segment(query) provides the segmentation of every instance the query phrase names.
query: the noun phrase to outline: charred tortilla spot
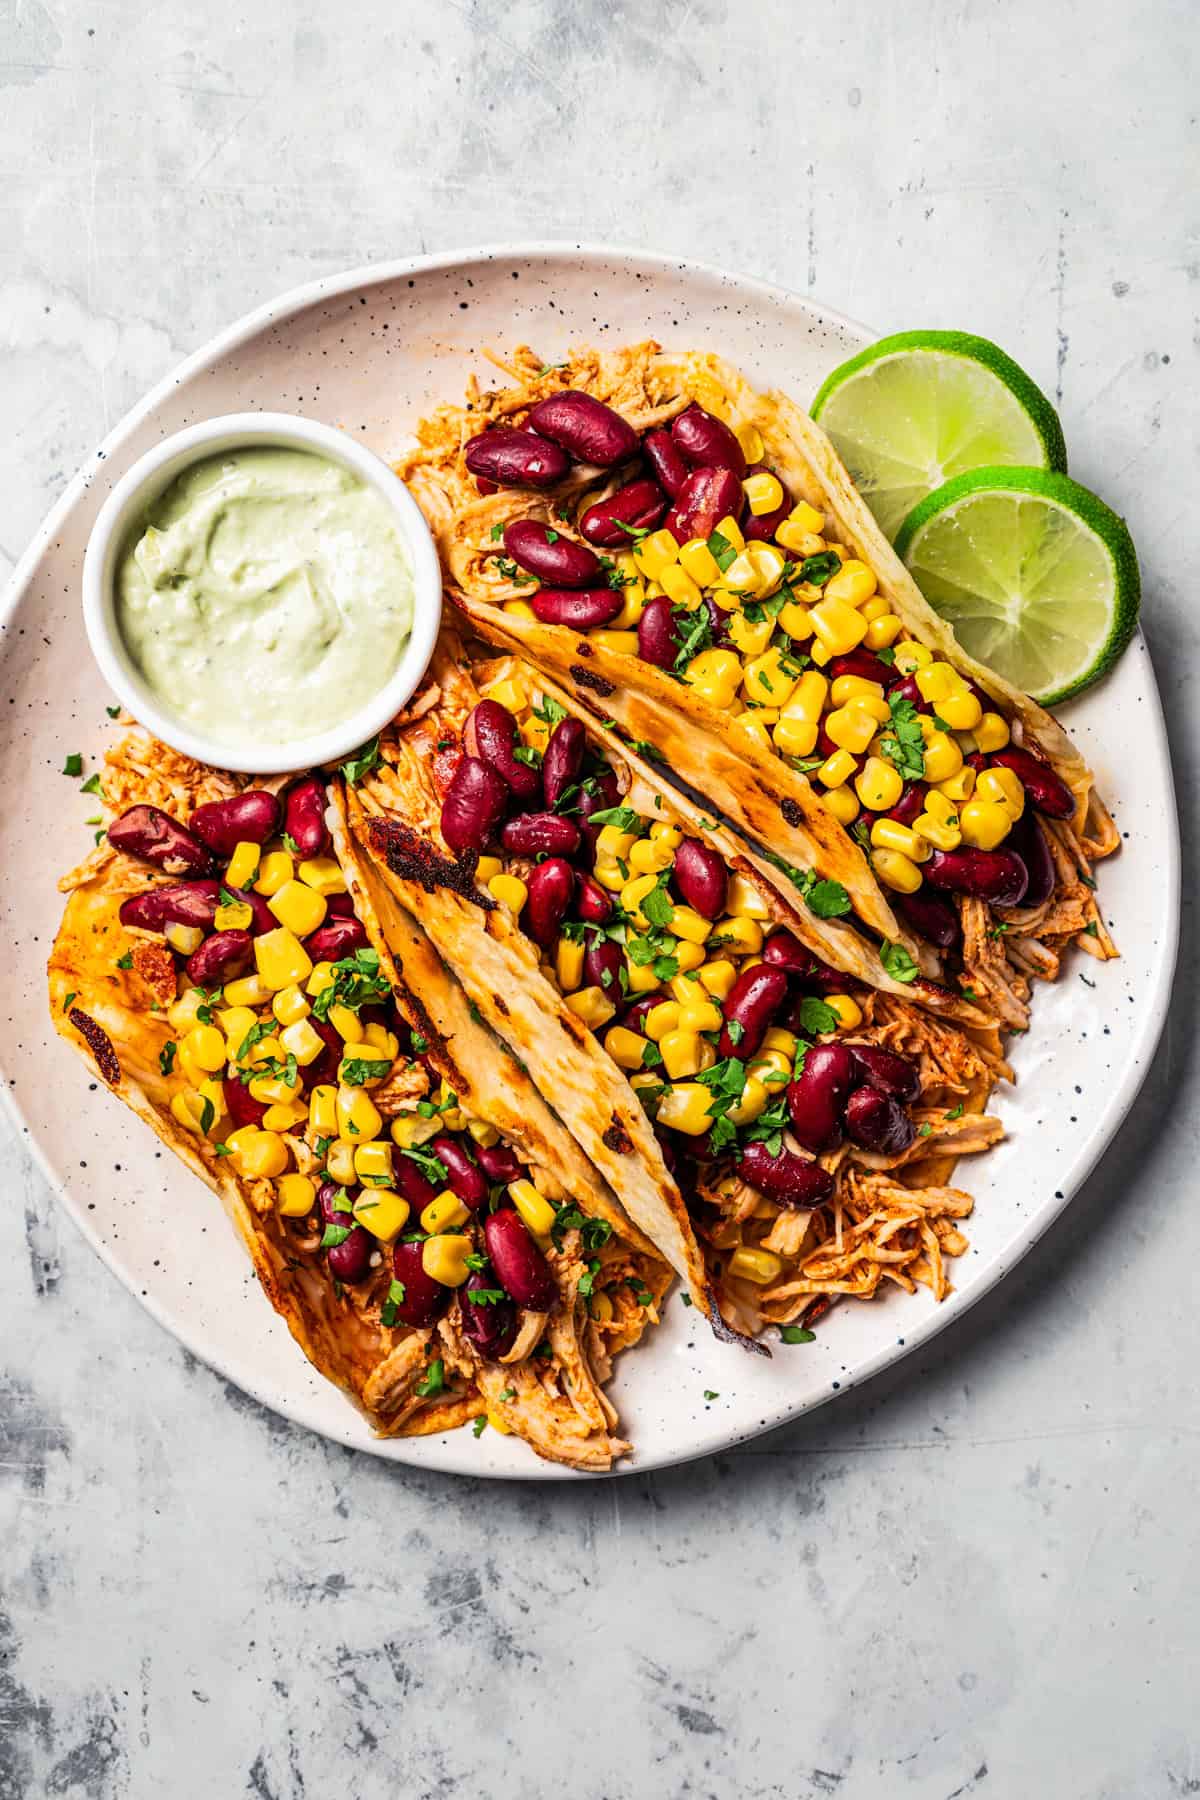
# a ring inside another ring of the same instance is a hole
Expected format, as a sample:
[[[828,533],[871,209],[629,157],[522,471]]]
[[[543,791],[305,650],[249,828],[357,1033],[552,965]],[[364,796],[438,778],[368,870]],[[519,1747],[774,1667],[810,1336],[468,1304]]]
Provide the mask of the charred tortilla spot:
[[[121,1068],[111,1041],[100,1025],[80,1009],[73,1007],[67,1015],[71,1023],[86,1041],[92,1052],[101,1075],[112,1086],[117,1086],[121,1079]]]
[[[615,691],[614,685],[601,676],[574,664],[569,667],[569,674],[580,685],[606,697]]]
[[[371,818],[367,827],[372,849],[382,856],[391,872],[403,879],[415,882],[427,893],[433,894],[439,889],[448,889],[487,913],[496,910],[497,902],[477,888],[474,878],[479,856],[474,852],[466,852],[461,858],[453,860],[443,856],[425,839],[396,819]]]
[[[138,940],[131,952],[132,967],[150,989],[157,1001],[167,1006],[175,1000],[177,983],[174,959],[165,945]]]
[[[575,647],[578,656],[591,658],[594,654],[592,649],[585,639],[581,638]]]
[[[497,993],[493,997],[493,1004],[496,1010],[501,1016],[506,1018],[510,1016],[510,1010],[506,1003],[501,995]]]
[[[615,1114],[612,1122],[603,1134],[603,1141],[606,1147],[615,1153],[630,1154],[634,1148],[632,1139]]]
[[[443,1076],[454,1085],[458,1072],[445,1037],[438,1031],[420,997],[403,983],[398,983],[392,988],[398,1007],[417,1034],[425,1040],[429,1054]]]
[[[772,1353],[765,1343],[740,1332],[729,1326],[721,1316],[715,1284],[709,1282],[706,1289],[710,1306],[709,1320],[714,1336],[721,1342],[738,1344],[748,1352],[770,1358]]]
[[[790,797],[785,797],[780,804],[780,811],[785,821],[794,828],[800,827],[803,822],[803,813],[799,803]]]

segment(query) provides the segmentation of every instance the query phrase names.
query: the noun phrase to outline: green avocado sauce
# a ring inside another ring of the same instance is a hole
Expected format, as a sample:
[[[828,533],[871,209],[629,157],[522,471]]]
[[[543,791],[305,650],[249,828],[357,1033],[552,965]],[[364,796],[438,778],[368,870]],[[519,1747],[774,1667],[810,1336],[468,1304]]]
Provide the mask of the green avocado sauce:
[[[159,703],[181,722],[233,745],[275,745],[313,735],[346,719],[383,687],[395,672],[413,624],[413,578],[407,551],[384,498],[334,459],[285,447],[256,446],[213,455],[187,468],[147,510],[120,550],[115,577],[116,620],[129,655]]]

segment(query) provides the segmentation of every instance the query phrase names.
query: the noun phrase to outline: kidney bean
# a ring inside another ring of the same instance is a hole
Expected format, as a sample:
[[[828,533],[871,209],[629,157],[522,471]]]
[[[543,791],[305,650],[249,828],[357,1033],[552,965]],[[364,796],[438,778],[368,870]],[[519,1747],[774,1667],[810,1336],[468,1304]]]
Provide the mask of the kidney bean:
[[[610,466],[634,454],[638,447],[638,433],[621,415],[591,395],[577,390],[564,390],[537,402],[529,411],[526,422],[534,430],[559,445],[577,460],[605,467]]]
[[[543,588],[530,595],[529,604],[540,622],[563,625],[582,633],[610,623],[621,610],[624,603],[620,592],[607,587],[600,587],[577,590]]]
[[[276,832],[280,815],[279,803],[275,795],[262,789],[249,789],[229,798],[200,805],[190,816],[189,829],[216,854],[224,858],[230,857],[240,841],[262,844]]]
[[[219,898],[220,884],[211,878],[156,888],[129,898],[121,903],[119,915],[121,924],[151,931],[161,931],[167,923],[177,923],[211,929]]]
[[[476,757],[468,756],[463,759],[444,797],[441,815],[441,833],[452,851],[481,850],[491,839],[505,811],[510,790],[499,771]]]
[[[765,964],[780,968],[791,974],[802,976],[807,975],[816,960],[810,951],[787,929],[779,929],[771,934],[765,942],[762,953]]]
[[[1027,870],[1029,879],[1021,904],[1027,908],[1043,904],[1053,893],[1057,880],[1054,862],[1045,836],[1034,814],[1028,810],[1010,831],[1006,845],[1020,857]]]
[[[543,489],[553,486],[565,477],[570,467],[570,459],[559,445],[536,433],[507,426],[496,426],[476,436],[465,447],[465,462],[471,473],[500,487]]]
[[[733,614],[722,608],[711,594],[704,594],[702,603],[708,616],[711,632],[713,647],[728,647],[730,643],[730,622]]]
[[[882,661],[870,651],[860,646],[849,652],[832,658],[824,671],[831,683],[842,676],[851,676],[878,683],[887,689],[898,681],[896,668]]]
[[[347,1237],[339,1243],[330,1247],[326,1253],[329,1271],[334,1278],[344,1284],[356,1284],[364,1279],[370,1272],[372,1254],[375,1247],[375,1239],[360,1225],[352,1224]]]
[[[496,1282],[494,1277],[482,1271],[475,1271],[469,1277],[464,1287],[459,1292],[459,1303],[463,1334],[473,1345],[480,1356],[488,1360],[499,1360],[514,1342],[517,1328],[516,1309],[510,1300],[473,1302],[472,1295],[481,1291],[495,1290]]]
[[[344,1190],[335,1182],[327,1180],[318,1186],[316,1199],[321,1218],[324,1223],[336,1225],[348,1222],[351,1215],[343,1211],[339,1211],[336,1204],[341,1198]]]
[[[917,685],[915,675],[909,675],[897,680],[892,679],[887,689],[888,700],[909,700],[919,713],[931,714],[934,710],[931,704],[924,699]]]
[[[974,847],[947,852],[935,850],[923,867],[924,879],[937,889],[963,893],[986,900],[997,906],[1015,906],[1020,904],[1028,885],[1028,872],[1021,858],[1013,851],[1000,849],[988,851]]]
[[[959,915],[954,907],[924,886],[913,894],[892,893],[889,897],[893,908],[913,933],[941,950],[951,950],[958,944],[961,934]]]
[[[393,1276],[404,1289],[404,1298],[396,1302],[395,1316],[399,1322],[409,1327],[424,1328],[433,1325],[447,1309],[453,1292],[427,1274],[422,1263],[422,1244],[418,1242],[399,1242],[393,1248]]]
[[[308,1022],[323,1041],[324,1047],[314,1061],[301,1067],[299,1072],[303,1089],[307,1093],[317,1085],[332,1085],[336,1083],[343,1050],[343,1040],[331,1024],[309,1015]]]
[[[613,897],[590,876],[582,875],[579,881],[575,907],[576,914],[584,923],[605,924],[611,916],[613,908]]]
[[[783,502],[769,513],[756,515],[748,511],[742,527],[744,538],[748,542],[773,540],[778,528],[793,508],[794,503],[785,486]]]
[[[672,442],[686,461],[694,467],[718,468],[731,471],[740,484],[746,468],[745,456],[734,432],[722,421],[694,402],[675,417],[670,428]]]
[[[623,957],[620,947],[613,941],[596,933],[589,933],[584,962],[584,984],[598,986],[614,1001],[619,1001],[621,996],[619,973],[623,965]]]
[[[1018,777],[1032,806],[1045,816],[1061,819],[1071,817],[1075,810],[1075,801],[1068,787],[1048,764],[1024,749],[1010,746],[990,754],[990,765],[1008,768]]]
[[[840,1142],[842,1109],[856,1079],[855,1062],[850,1050],[840,1042],[815,1045],[806,1051],[801,1072],[787,1087],[787,1102],[794,1135],[804,1147],[816,1153],[835,1147]]]
[[[235,929],[215,933],[206,938],[188,959],[186,965],[188,976],[194,984],[208,988],[219,986],[245,972],[252,958],[252,939],[249,931]]]
[[[304,940],[304,948],[313,961],[336,961],[351,954],[356,950],[369,947],[369,938],[358,918],[336,918],[327,920]]]
[[[540,772],[515,756],[517,726],[513,714],[496,700],[484,699],[477,704],[468,717],[462,732],[467,752],[499,773],[514,795],[526,804],[540,796],[542,785]]]
[[[524,913],[524,922],[530,936],[544,949],[554,942],[571,900],[574,886],[574,871],[565,859],[555,856],[534,867],[527,880],[528,897]]]
[[[552,732],[544,753],[541,771],[542,785],[547,805],[553,809],[557,805],[565,791],[579,780],[586,743],[586,730],[578,719],[569,717],[559,721]]]
[[[643,440],[642,449],[660,485],[673,500],[687,479],[688,467],[668,431],[660,427],[649,432]]]
[[[512,521],[504,530],[504,544],[509,556],[520,566],[552,586],[576,589],[599,583],[603,575],[601,564],[593,551],[534,518]]]
[[[235,1077],[226,1076],[221,1079],[225,1108],[235,1128],[247,1126],[259,1127],[267,1109],[265,1104],[254,1099],[245,1085]]]
[[[921,1079],[917,1066],[908,1059],[881,1046],[858,1043],[847,1045],[859,1073],[856,1079],[901,1102],[913,1102],[921,1094]]]
[[[309,775],[291,786],[284,797],[284,830],[305,858],[318,857],[327,847],[328,833],[325,821],[327,799],[324,781],[316,775]]]
[[[672,880],[684,902],[706,919],[715,921],[724,910],[728,889],[728,872],[722,859],[713,848],[693,838],[684,838],[675,852]]]
[[[393,1157],[393,1180],[396,1189],[409,1204],[415,1226],[421,1212],[435,1199],[439,1190],[429,1179],[415,1161],[403,1151],[397,1150]]]
[[[765,1142],[752,1142],[743,1148],[737,1166],[739,1175],[768,1198],[780,1205],[801,1208],[815,1206],[827,1198],[834,1188],[833,1176],[818,1163],[801,1158],[783,1148],[776,1156],[771,1156]]]
[[[891,1155],[905,1150],[912,1142],[916,1134],[915,1126],[908,1114],[896,1099],[871,1085],[857,1087],[848,1097],[844,1114],[845,1129],[851,1139],[865,1149]]]
[[[590,779],[589,785],[585,785],[577,801],[578,811],[576,815],[585,839],[578,859],[590,869],[594,862],[596,841],[602,828],[590,822],[594,813],[607,811],[618,804],[620,794],[615,772],[606,765],[602,771]],[[581,912],[580,917],[588,916]]]
[[[507,1183],[520,1179],[522,1172],[522,1166],[514,1150],[507,1144],[499,1143],[492,1146],[477,1145],[476,1154],[479,1164],[490,1183]]]
[[[725,1023],[718,1045],[719,1058],[734,1057],[746,1060],[754,1056],[760,1047],[766,1031],[787,996],[787,978],[783,971],[764,963],[740,973],[723,1004]],[[732,1024],[742,1028],[735,1041],[730,1030]]]
[[[488,1198],[488,1184],[486,1178],[463,1144],[448,1134],[440,1134],[432,1140],[431,1150],[446,1165],[448,1185],[457,1198],[475,1212]]]
[[[515,1211],[506,1209],[489,1214],[484,1225],[486,1246],[501,1285],[519,1306],[539,1311],[548,1310],[557,1298],[557,1290],[549,1265]]]
[[[354,916],[354,902],[352,896],[348,893],[332,894],[327,896],[327,911],[330,916],[337,917],[349,917]]]
[[[739,519],[744,505],[744,495],[738,478],[729,468],[702,467],[693,469],[680,489],[665,520],[666,527],[681,545],[696,537],[707,539],[721,519],[727,516]]]
[[[638,657],[661,669],[671,669],[679,650],[679,642],[670,599],[664,594],[650,600],[642,612],[637,625]]]
[[[641,478],[628,484],[605,499],[596,502],[587,509],[580,520],[580,532],[590,542],[607,549],[629,549],[633,541],[629,532],[622,529],[623,525],[636,529],[651,530],[659,524],[667,508],[668,498],[657,482],[647,478]]]
[[[516,854],[531,856],[546,854],[569,856],[579,847],[580,829],[572,818],[550,812],[532,812],[519,815],[507,821],[501,829],[500,836],[504,848]]]
[[[175,876],[208,876],[213,870],[213,858],[208,848],[161,809],[152,805],[144,804],[131,807],[108,828],[108,843],[121,852],[148,862]]]
[[[923,810],[929,785],[922,781],[916,780],[905,784],[900,798],[896,805],[886,811],[886,816],[905,825],[911,825]]]
[[[625,1008],[619,1016],[619,1023],[627,1029],[644,1035],[644,1022],[649,1012],[661,1002],[661,994],[656,993],[649,995],[641,995]]]

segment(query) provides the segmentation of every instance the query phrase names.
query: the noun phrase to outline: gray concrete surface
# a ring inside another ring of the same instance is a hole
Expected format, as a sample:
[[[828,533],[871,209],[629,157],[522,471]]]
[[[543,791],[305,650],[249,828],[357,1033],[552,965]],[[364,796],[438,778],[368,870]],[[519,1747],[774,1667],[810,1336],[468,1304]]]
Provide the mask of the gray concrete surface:
[[[404,1474],[323,1444],[261,1412],[179,1351],[89,1254],[0,1129],[0,1800],[47,1794],[105,1800],[496,1795],[911,1800],[1160,1800],[1200,1791],[1196,1690],[1200,1440],[1193,850],[1188,842],[1184,951],[1172,1021],[1145,1092],[1103,1168],[1022,1269],[929,1352],[816,1417],[727,1458],[608,1486],[502,1488]],[[1197,349],[1200,343],[1196,13],[1187,1],[925,0],[801,9],[783,1],[291,0],[269,7],[224,0],[0,0],[0,575],[91,446],[152,381],[234,315],[307,276],[400,253],[526,236],[607,238],[700,256],[793,285],[880,326],[967,325],[1005,342],[1059,398],[1076,473],[1127,513],[1144,557],[1146,623],[1167,703],[1188,834],[1196,817]]]

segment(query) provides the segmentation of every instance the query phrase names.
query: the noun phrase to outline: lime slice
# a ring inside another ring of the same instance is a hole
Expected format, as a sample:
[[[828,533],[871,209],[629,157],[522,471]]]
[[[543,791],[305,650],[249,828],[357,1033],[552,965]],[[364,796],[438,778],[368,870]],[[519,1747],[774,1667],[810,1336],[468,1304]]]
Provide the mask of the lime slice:
[[[812,415],[827,432],[885,533],[891,537],[918,501],[956,475],[983,466],[1014,465],[1066,471],[1066,452],[1060,422],[1050,401],[1016,363],[989,340],[963,333],[929,330],[887,336],[844,363],[827,378],[813,402]]]
[[[895,545],[931,606],[950,624],[967,652],[1046,705],[1062,701],[1091,685],[1110,668],[1132,637],[1139,611],[1140,579],[1135,548],[1125,523],[1101,500],[1060,472],[992,466],[957,476],[922,501],[900,526]]]

